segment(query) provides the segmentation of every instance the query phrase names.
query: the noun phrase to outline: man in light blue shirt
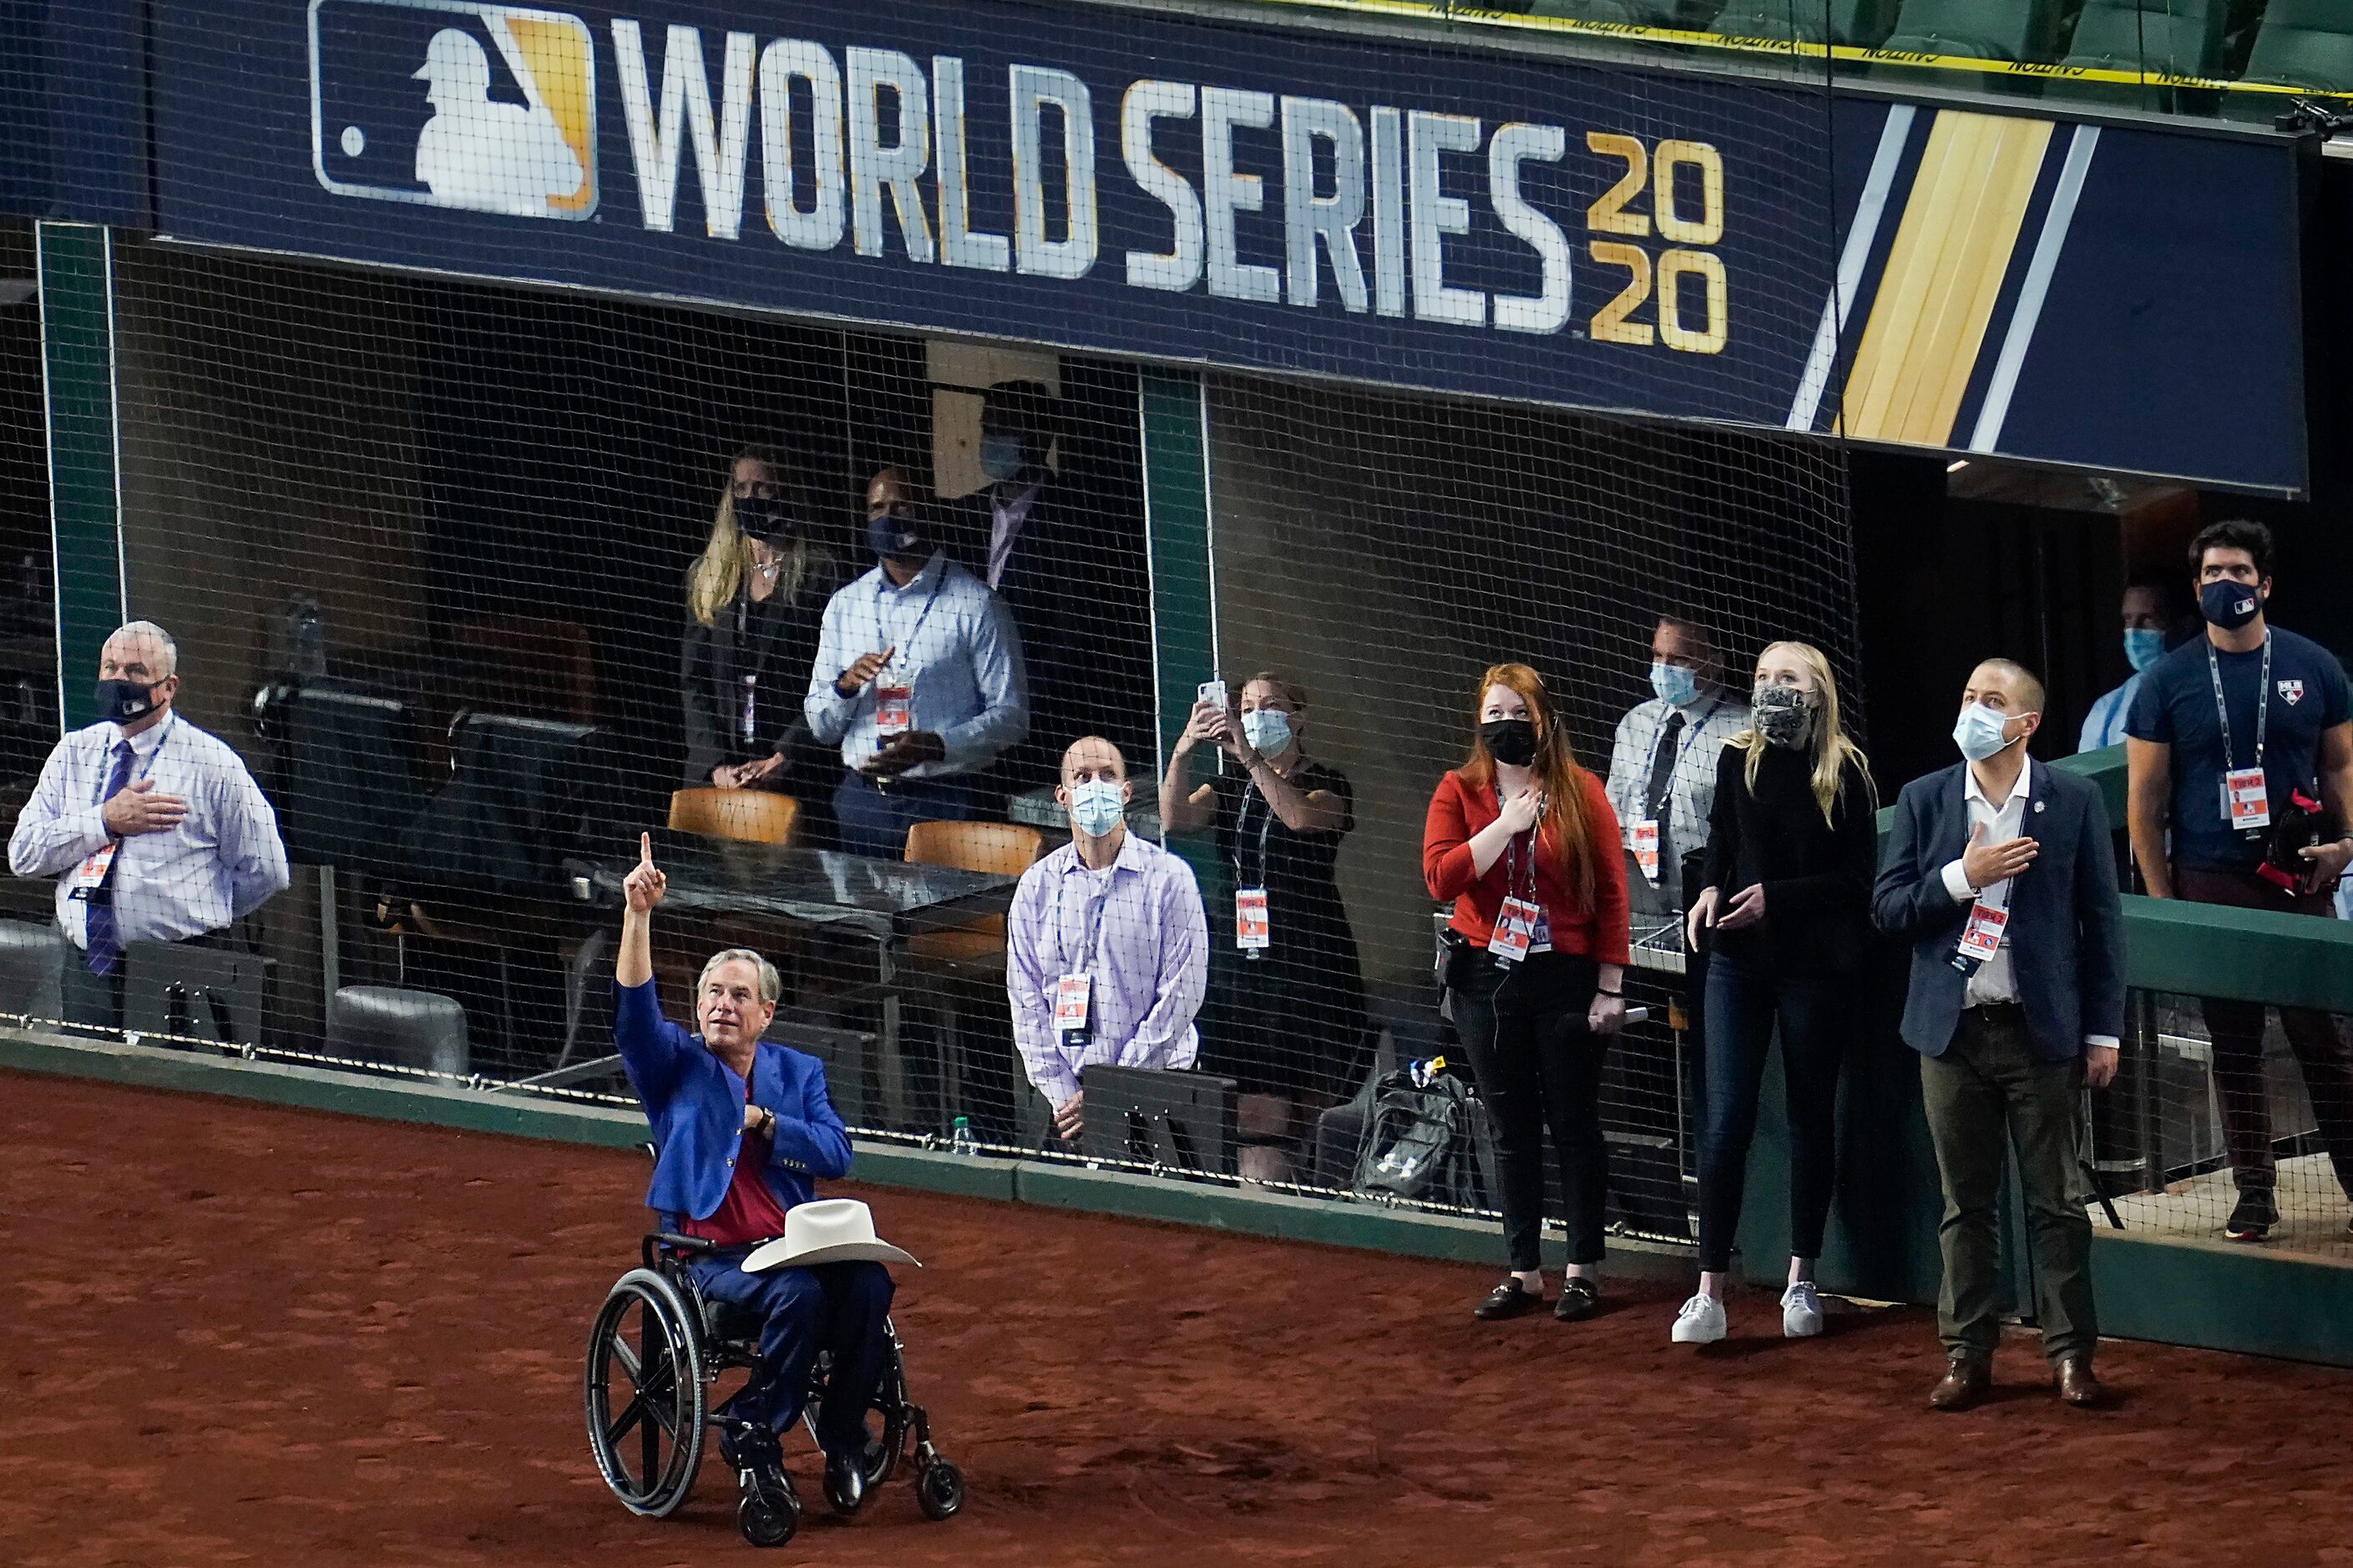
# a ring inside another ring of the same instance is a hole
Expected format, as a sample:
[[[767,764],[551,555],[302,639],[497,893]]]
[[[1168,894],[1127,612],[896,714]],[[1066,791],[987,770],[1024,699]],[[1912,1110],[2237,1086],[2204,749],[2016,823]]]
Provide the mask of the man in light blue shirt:
[[[854,854],[901,858],[908,828],[917,821],[969,819],[977,805],[974,776],[1029,732],[1029,709],[1021,646],[1006,608],[984,583],[940,552],[925,513],[902,505],[868,521],[865,540],[881,564],[836,592],[827,606],[804,710],[811,731],[821,742],[839,745],[845,773],[835,789],[835,805],[841,847]]]
[[[2140,684],[2141,673],[2165,653],[2168,616],[2167,595],[2162,585],[2150,582],[2137,582],[2126,587],[2122,599],[2123,647],[2133,674],[2121,685],[2095,700],[2085,719],[2079,738],[2079,752],[2099,750],[2124,743],[2126,722]]]
[[[77,952],[64,970],[63,1002],[69,1022],[111,1029],[121,1027],[123,949],[133,942],[220,943],[223,930],[289,886],[288,863],[272,809],[234,750],[173,711],[179,683],[174,643],[159,626],[134,620],[110,636],[101,651],[97,698],[105,720],[63,736],[49,756],[9,840],[9,867],[17,877],[55,877],[58,926]]]
[[[1626,842],[1630,906],[1638,922],[1679,928],[1686,909],[1681,863],[1685,855],[1707,845],[1720,755],[1729,739],[1749,727],[1746,701],[1725,691],[1723,660],[1704,628],[1677,616],[1662,616],[1651,637],[1650,680],[1654,696],[1625,713],[1615,730],[1606,789]]]

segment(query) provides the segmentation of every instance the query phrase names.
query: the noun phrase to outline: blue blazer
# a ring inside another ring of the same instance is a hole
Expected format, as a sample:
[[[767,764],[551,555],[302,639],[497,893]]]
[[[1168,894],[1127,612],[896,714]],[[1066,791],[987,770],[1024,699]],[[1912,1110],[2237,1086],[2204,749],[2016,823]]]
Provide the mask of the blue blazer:
[[[2035,1052],[2047,1060],[2063,1061],[2081,1055],[2086,1035],[2121,1036],[2124,1009],[2119,893],[2109,825],[2096,784],[2034,761],[2021,832],[2038,840],[2038,858],[2013,882],[2007,931],[2013,975]],[[1943,884],[1942,870],[1966,848],[1970,826],[1965,802],[1966,763],[1906,784],[1894,808],[1894,826],[1876,879],[1872,914],[1883,932],[1912,944],[1911,970],[1901,1032],[1908,1045],[1936,1058],[1948,1047],[1965,1001],[1967,977],[1950,963],[1971,905],[1956,902]]]
[[[664,1214],[706,1219],[717,1210],[730,1184],[743,1140],[745,1082],[697,1037],[661,1016],[652,980],[638,986],[616,985],[615,1039],[630,1081],[648,1116],[659,1152],[646,1205]],[[810,1055],[765,1040],[755,1047],[749,1101],[775,1113],[776,1122],[770,1158],[761,1173],[781,1205],[787,1208],[814,1199],[816,1178],[839,1179],[849,1168],[852,1151],[845,1127],[828,1102],[822,1064]]]

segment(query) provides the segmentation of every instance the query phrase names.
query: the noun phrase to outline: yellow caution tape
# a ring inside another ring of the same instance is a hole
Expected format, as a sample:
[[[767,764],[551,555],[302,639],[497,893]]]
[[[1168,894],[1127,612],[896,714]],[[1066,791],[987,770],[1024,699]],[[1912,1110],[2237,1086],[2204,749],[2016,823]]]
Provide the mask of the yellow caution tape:
[[[1562,34],[1845,63],[1894,65],[2062,81],[2211,90],[2284,96],[2353,97],[2352,90],[2195,77],[2169,73],[2006,61],[1852,46],[1796,44],[1785,39],[1744,38],[1707,32],[1543,16],[1448,5],[1443,0],[1260,0],[1264,4],[1463,23],[1468,25]]]

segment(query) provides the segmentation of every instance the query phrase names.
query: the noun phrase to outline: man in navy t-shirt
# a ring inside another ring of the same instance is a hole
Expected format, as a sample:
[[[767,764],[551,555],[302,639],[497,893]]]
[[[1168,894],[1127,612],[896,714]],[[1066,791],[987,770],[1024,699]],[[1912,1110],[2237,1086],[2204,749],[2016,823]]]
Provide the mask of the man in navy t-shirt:
[[[2199,534],[2189,550],[2206,635],[2169,652],[2144,673],[2126,723],[2130,844],[2150,896],[2329,916],[2335,883],[2353,856],[2353,838],[2337,837],[2298,852],[2307,872],[2290,889],[2260,875],[2277,823],[2292,809],[2298,792],[2326,806],[2325,841],[2353,821],[2353,693],[2338,658],[2313,641],[2268,625],[2263,610],[2272,588],[2270,531],[2259,522],[2214,522]],[[2212,1068],[2238,1198],[2224,1232],[2232,1240],[2260,1241],[2278,1221],[2270,1118],[2263,1065],[2263,1004],[2207,997],[2202,1005],[2212,1045]],[[2317,1011],[2281,1007],[2280,1015],[2340,1185],[2353,1196],[2353,1054],[2335,1017]]]

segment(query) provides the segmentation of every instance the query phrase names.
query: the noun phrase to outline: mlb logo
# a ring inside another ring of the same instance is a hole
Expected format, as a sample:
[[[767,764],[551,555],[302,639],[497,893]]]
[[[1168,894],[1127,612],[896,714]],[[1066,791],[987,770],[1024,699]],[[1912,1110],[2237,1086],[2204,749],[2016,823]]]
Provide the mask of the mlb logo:
[[[310,0],[313,168],[322,186],[338,195],[518,216],[586,220],[596,209],[596,89],[592,33],[582,18],[564,12],[460,0]]]
[[[2305,685],[2301,679],[2281,679],[2276,684],[2278,692],[2284,700],[2292,705],[2299,703],[2305,692]]]

